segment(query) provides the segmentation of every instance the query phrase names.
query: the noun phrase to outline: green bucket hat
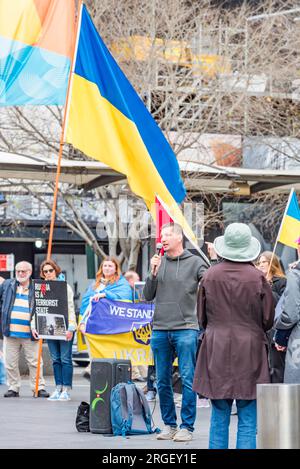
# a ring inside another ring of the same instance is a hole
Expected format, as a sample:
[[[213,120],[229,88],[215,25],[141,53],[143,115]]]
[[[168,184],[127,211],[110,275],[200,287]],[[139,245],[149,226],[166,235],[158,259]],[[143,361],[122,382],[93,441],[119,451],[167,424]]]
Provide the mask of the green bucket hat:
[[[225,228],[224,236],[217,237],[214,242],[214,246],[215,250],[219,256],[225,259],[236,262],[251,262],[259,256],[261,248],[260,242],[256,238],[252,236],[249,226],[243,223],[232,223]]]

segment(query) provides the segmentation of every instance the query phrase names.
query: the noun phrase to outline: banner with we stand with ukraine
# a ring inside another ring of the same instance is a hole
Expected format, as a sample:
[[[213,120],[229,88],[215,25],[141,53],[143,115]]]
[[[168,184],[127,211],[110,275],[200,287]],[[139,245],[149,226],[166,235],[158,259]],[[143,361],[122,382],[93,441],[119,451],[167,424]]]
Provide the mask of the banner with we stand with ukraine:
[[[150,345],[150,341],[152,328],[152,321],[154,310],[154,304],[140,303],[133,303],[101,299],[100,301],[92,303],[92,310],[86,325],[86,334],[85,336],[89,343],[91,354],[93,358],[105,358],[130,359],[133,366],[140,365],[151,365],[153,361]]]

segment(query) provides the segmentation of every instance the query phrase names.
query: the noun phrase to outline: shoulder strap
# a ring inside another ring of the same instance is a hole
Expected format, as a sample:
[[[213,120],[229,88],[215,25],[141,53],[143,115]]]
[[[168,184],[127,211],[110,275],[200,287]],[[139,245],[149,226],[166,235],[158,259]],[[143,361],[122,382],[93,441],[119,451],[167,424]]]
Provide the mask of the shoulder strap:
[[[144,410],[145,411],[145,415],[150,422],[151,420],[151,413],[150,408],[148,402],[145,397],[144,393],[136,386],[135,388],[140,399]]]
[[[152,416],[148,402],[145,397],[144,393],[136,386],[135,388],[142,404],[144,412],[145,412],[145,422],[149,433],[159,433],[161,429],[156,428],[154,422],[153,423],[154,428],[152,430],[152,423],[151,425],[152,417]]]
[[[131,429],[132,425],[133,417],[133,391],[132,387],[133,385],[129,383],[127,385],[127,382],[124,386],[124,387],[126,393],[126,397],[128,413],[128,418],[126,427],[128,427],[123,431],[126,431],[127,428],[130,429]]]

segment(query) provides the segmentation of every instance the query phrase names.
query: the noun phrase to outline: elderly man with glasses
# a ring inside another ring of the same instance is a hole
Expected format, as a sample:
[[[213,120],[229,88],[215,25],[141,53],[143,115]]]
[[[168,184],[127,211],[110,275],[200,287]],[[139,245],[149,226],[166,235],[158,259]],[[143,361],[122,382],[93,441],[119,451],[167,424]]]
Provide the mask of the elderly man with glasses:
[[[27,362],[29,369],[31,387],[34,395],[38,356],[38,343],[32,335],[30,324],[32,316],[33,295],[33,291],[31,279],[32,271],[32,266],[29,262],[22,261],[17,264],[15,269],[16,275],[15,279],[5,280],[0,286],[0,304],[2,331],[4,338],[4,358],[7,375],[8,390],[3,397],[19,397],[19,392],[21,381],[19,366],[19,359],[21,350],[23,347],[26,362]],[[39,380],[38,397],[49,397],[49,393],[45,389],[45,383],[41,367],[40,377]]]

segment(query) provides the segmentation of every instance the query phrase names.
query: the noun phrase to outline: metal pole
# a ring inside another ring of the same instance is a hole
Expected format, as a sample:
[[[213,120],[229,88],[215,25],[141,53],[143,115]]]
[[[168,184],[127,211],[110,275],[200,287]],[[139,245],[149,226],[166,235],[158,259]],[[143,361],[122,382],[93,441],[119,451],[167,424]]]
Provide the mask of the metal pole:
[[[300,449],[300,384],[285,384],[281,383],[277,384],[257,384],[257,415],[258,449]]]

